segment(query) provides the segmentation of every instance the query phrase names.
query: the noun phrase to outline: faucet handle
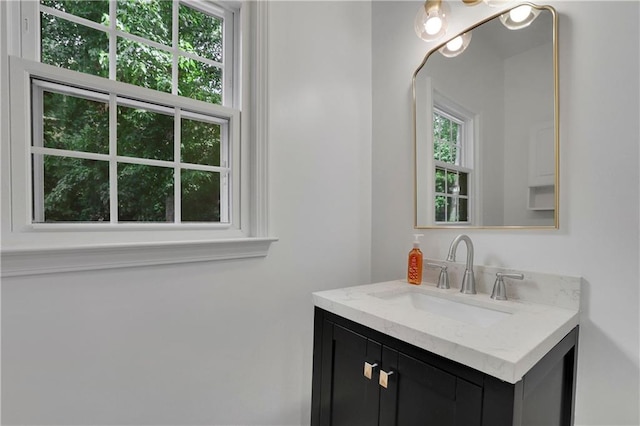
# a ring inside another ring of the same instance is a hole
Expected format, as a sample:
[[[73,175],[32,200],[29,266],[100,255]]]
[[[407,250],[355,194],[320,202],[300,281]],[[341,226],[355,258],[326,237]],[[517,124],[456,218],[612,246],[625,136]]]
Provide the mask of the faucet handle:
[[[507,300],[506,291],[505,285],[503,279],[506,278],[517,279],[521,280],[525,278],[523,274],[519,274],[511,273],[513,274],[497,272],[496,275],[496,281],[495,281],[492,293],[490,297],[496,300]]]
[[[496,277],[509,278],[515,279],[522,280],[524,279],[524,275],[520,273],[505,273],[497,272],[496,275]]]
[[[448,271],[448,266],[444,264],[426,262],[425,264],[430,267],[435,267],[440,268],[440,273],[438,281],[437,288],[444,289],[450,289]]]

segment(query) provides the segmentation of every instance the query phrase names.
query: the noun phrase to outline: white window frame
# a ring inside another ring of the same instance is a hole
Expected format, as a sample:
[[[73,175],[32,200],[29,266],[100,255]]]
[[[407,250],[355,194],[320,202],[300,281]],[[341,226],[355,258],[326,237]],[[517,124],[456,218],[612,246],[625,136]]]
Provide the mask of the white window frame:
[[[242,67],[235,83],[231,102],[239,106],[233,113],[215,105],[205,104],[222,117],[228,118],[232,134],[239,145],[233,149],[240,155],[232,156],[232,179],[239,184],[232,200],[232,218],[229,224],[114,224],[91,224],[89,228],[80,224],[30,224],[31,209],[29,153],[31,144],[30,95],[31,77],[63,83],[67,80],[87,89],[130,93],[133,97],[165,105],[173,105],[178,97],[89,75],[61,69],[20,57],[33,34],[34,26],[27,21],[14,18],[22,13],[20,6],[33,7],[32,1],[0,3],[0,89],[9,95],[0,99],[0,133],[2,165],[2,277],[60,272],[265,256],[271,242],[277,241],[268,233],[267,133],[267,30],[268,2],[223,2],[224,7],[237,9],[234,36],[245,48],[236,45],[233,63]],[[203,102],[180,98],[184,108],[190,110]],[[189,1],[190,6],[204,3]]]

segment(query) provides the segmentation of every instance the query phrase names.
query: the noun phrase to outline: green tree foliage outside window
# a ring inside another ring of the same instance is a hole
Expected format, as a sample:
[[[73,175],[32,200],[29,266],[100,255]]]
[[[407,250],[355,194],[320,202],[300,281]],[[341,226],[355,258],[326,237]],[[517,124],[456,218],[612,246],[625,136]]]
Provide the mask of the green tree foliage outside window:
[[[109,162],[45,155],[33,161],[42,161],[44,173],[44,222],[86,222],[109,221]],[[183,54],[178,57],[177,86],[174,93],[214,104],[222,103],[222,69],[205,60],[222,62],[222,19],[180,4],[179,9],[179,47],[183,52],[202,57],[205,61]],[[108,154],[109,140],[108,103],[48,91],[43,100],[43,147]],[[108,33],[42,11],[41,16],[41,61],[59,67],[107,78],[110,66]],[[133,164],[118,163],[118,221],[173,222],[174,169]],[[117,155],[170,161],[174,161],[174,116],[119,105],[117,113]],[[167,52],[145,43],[119,37],[117,41],[116,80],[168,93],[172,93],[172,56]],[[168,46],[172,46],[172,2],[164,0],[118,0],[116,26],[119,30]],[[181,170],[182,221],[220,222],[220,173],[194,170]],[[180,151],[184,163],[220,166],[220,125],[183,119]],[[108,26],[110,21],[108,0],[84,1],[41,0],[42,5]]]

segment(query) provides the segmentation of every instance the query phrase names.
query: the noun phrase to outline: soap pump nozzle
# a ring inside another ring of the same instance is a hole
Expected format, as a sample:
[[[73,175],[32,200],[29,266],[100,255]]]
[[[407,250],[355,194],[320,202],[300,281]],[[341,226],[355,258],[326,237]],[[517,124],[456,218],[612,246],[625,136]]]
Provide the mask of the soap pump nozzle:
[[[424,234],[414,234],[414,238],[413,245],[414,248],[419,248],[420,246],[420,237],[424,236]]]

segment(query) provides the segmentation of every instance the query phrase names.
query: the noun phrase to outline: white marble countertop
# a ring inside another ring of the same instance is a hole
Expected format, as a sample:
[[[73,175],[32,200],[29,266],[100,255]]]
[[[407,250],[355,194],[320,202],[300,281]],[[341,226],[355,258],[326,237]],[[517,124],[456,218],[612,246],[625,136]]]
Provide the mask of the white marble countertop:
[[[511,383],[516,383],[550,350],[579,323],[579,308],[527,302],[520,300],[494,301],[487,294],[481,293],[474,295],[461,294],[457,288],[443,290],[430,283],[424,283],[418,287],[399,280],[312,293],[314,304],[318,307],[396,338]],[[429,295],[509,313],[495,323],[485,326],[462,321],[423,310],[407,308],[406,302],[387,296],[408,291],[416,291]],[[383,293],[387,298],[380,298]]]

